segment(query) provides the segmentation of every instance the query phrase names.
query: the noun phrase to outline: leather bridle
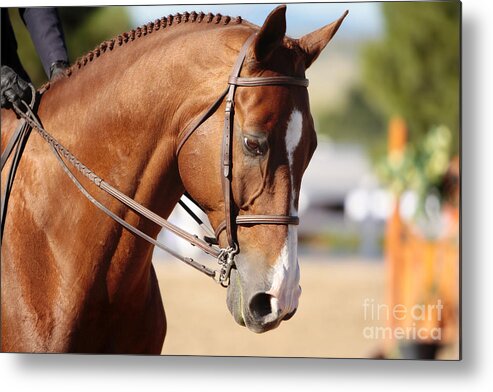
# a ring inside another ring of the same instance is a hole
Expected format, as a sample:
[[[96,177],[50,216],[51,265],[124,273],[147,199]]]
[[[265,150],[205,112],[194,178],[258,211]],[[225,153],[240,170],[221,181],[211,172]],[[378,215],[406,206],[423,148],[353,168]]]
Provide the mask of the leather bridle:
[[[215,231],[216,239],[225,229],[228,244],[230,249],[235,251],[239,251],[236,235],[237,225],[256,225],[260,224],[279,225],[295,225],[299,224],[299,218],[296,216],[280,215],[243,215],[235,216],[233,206],[232,183],[232,139],[234,124],[235,100],[236,87],[252,87],[274,85],[290,85],[308,87],[308,79],[288,76],[256,77],[239,77],[248,50],[257,34],[252,34],[245,42],[241,49],[231,72],[228,82],[229,86],[219,99],[221,102],[226,96],[226,100],[221,158],[222,189],[224,205],[225,220],[218,225]],[[195,124],[184,132],[179,140],[177,154],[179,153],[185,142],[193,133],[207,118],[201,118]]]
[[[48,142],[52,150],[66,173],[84,195],[96,206],[128,230],[209,276],[226,288],[229,283],[230,272],[234,265],[235,256],[240,252],[236,236],[237,226],[249,226],[262,224],[273,225],[296,225],[300,222],[298,216],[284,215],[239,215],[235,214],[232,186],[232,144],[235,104],[234,98],[237,87],[252,87],[278,85],[308,87],[308,79],[288,76],[254,77],[239,77],[248,50],[257,34],[253,34],[246,41],[242,47],[237,58],[228,81],[228,87],[212,105],[188,127],[179,134],[176,152],[177,157],[182,147],[197,128],[216,112],[226,96],[226,101],[221,155],[221,180],[224,203],[225,220],[218,225],[214,233],[216,238],[202,239],[183,230],[157,215],[107,183],[84,165],[44,129],[40,120],[28,104],[24,103],[25,109],[13,106],[17,113],[29,126],[37,130],[44,140]],[[63,158],[73,165],[76,169],[97,186],[139,214],[203,250],[207,254],[217,258],[221,267],[219,271],[212,270],[190,258],[182,256],[128,223],[97,201],[82,185],[67,166]],[[226,234],[228,248],[222,248],[218,247],[218,238],[224,230]],[[5,163],[14,147],[8,149],[2,154],[1,161]],[[187,209],[198,223],[204,223],[188,209]],[[2,212],[2,237],[5,217]],[[11,139],[19,139],[17,130]],[[15,170],[12,164],[10,171]],[[16,145],[15,141],[9,144]]]

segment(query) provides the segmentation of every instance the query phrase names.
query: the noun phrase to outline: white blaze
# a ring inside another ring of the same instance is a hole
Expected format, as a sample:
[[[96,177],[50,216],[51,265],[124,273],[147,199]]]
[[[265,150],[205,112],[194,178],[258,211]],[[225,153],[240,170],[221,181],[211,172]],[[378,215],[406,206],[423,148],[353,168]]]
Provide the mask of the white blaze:
[[[278,308],[285,314],[292,312],[298,305],[298,300],[301,293],[299,286],[299,269],[297,257],[297,226],[290,225],[288,228],[288,235],[274,266],[274,272],[272,285],[268,293],[274,297],[271,300],[271,308],[274,313]],[[293,167],[293,155],[301,139],[302,129],[302,115],[300,111],[294,110],[291,114],[288,123],[285,139],[289,165],[289,170],[291,178],[291,187],[290,214],[294,216],[298,213],[295,206],[296,192],[294,188]]]

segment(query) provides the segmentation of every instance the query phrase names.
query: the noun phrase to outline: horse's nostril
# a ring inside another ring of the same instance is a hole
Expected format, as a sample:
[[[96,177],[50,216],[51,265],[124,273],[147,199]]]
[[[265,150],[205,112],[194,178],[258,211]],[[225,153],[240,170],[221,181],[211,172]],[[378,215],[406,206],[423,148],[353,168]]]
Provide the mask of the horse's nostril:
[[[264,293],[257,293],[252,297],[250,301],[249,308],[252,314],[256,319],[260,319],[264,318],[269,315],[272,311],[271,304],[271,300],[272,296],[268,294]]]

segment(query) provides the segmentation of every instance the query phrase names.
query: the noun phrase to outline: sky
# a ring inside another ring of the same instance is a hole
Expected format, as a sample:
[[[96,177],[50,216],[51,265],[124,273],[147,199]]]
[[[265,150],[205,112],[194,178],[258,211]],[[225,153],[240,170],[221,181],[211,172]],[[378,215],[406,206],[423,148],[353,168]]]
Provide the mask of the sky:
[[[338,34],[340,38],[342,36],[355,39],[378,36],[382,30],[382,17],[379,3],[306,3],[302,4],[287,4],[287,34],[296,38],[325,25],[339,18],[347,8],[350,13]],[[188,11],[220,13],[224,15],[240,16],[260,26],[271,10],[279,4],[254,4],[210,5],[202,4],[203,5],[173,6],[132,6],[128,7],[133,25],[138,26],[166,15]]]

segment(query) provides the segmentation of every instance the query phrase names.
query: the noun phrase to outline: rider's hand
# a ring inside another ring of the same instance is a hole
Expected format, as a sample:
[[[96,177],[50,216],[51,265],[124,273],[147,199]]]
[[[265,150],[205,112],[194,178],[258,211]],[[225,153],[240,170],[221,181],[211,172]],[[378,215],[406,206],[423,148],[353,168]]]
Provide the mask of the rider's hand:
[[[9,66],[1,65],[1,108],[12,108],[14,103],[19,106],[21,106],[21,100],[29,102],[31,98],[31,92],[30,85],[25,81],[13,70]]]

